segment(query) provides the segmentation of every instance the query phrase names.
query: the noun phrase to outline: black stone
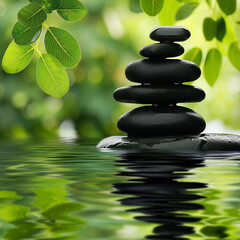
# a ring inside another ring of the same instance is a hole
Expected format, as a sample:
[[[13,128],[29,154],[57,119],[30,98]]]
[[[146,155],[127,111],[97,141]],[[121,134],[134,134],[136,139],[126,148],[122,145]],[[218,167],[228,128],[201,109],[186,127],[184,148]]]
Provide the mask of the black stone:
[[[184,53],[184,49],[181,45],[174,43],[168,42],[164,42],[166,43],[159,43],[146,46],[145,47],[141,49],[140,54],[145,57],[154,58],[161,58],[172,57],[176,57],[181,55]]]
[[[171,153],[176,152],[186,153],[191,152],[191,157],[194,150],[197,154],[199,151],[210,152],[212,158],[213,156],[212,154],[214,150],[219,158],[219,152],[225,152],[223,156],[226,158],[226,153],[228,153],[231,158],[233,153],[240,153],[240,135],[220,134],[200,134],[202,135],[188,136],[174,136],[170,137],[164,136],[153,138],[131,138],[120,136],[115,136],[104,139],[96,146],[99,148],[118,149],[127,151],[127,150],[136,152],[137,151],[146,153],[146,151],[158,151],[162,153],[167,151]],[[178,159],[181,161],[181,158]]]
[[[165,85],[160,87],[158,86],[144,85],[136,86],[124,87],[117,89],[114,93],[114,97],[116,101],[129,103],[152,104],[172,104],[188,102],[198,102],[202,101],[205,97],[205,92],[201,89],[197,87],[186,85],[176,84],[171,85]]]
[[[126,133],[131,137],[151,137],[160,136],[183,135],[192,135],[201,133],[205,129],[206,125],[204,119],[200,115],[193,111],[187,108],[183,107],[154,107],[143,107],[137,108],[122,115],[118,121],[118,128],[122,131]]]
[[[158,41],[171,41],[169,42],[178,41],[184,41],[188,39],[191,35],[191,34],[188,29],[184,28],[184,27],[166,26],[160,26],[162,27],[158,27],[154,28],[150,34],[150,38],[153,40]]]
[[[158,85],[165,84],[179,83],[193,81],[199,78],[201,74],[200,68],[194,63],[184,60],[170,59],[160,60],[140,59],[142,60],[137,60],[133,62],[128,65],[125,72],[126,76],[129,80],[133,82],[145,83],[160,84]]]

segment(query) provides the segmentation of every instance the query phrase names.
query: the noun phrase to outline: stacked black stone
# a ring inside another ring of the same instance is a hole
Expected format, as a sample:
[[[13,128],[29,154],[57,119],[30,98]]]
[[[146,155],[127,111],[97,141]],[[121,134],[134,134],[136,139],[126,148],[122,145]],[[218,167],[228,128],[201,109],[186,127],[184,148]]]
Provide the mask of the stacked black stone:
[[[171,57],[177,57],[184,53],[184,48],[180,45],[173,42],[178,42],[187,40],[191,34],[185,27],[174,27],[164,26],[153,29],[150,35],[150,39],[160,42],[144,47],[140,52],[141,56],[149,58],[134,61],[127,66],[125,74],[128,79],[132,82],[142,83],[141,85],[128,87],[124,87],[117,89],[114,93],[114,97],[117,101],[129,103],[146,104],[151,104],[151,106],[139,107],[122,115],[118,121],[118,128],[122,131],[128,134],[129,137],[151,137],[181,135],[195,135],[201,133],[205,128],[206,124],[203,118],[197,113],[187,108],[175,105],[178,103],[195,102],[201,102],[205,97],[205,92],[201,89],[197,87],[182,84],[182,83],[197,80],[201,74],[200,68],[194,63],[185,60],[173,59],[168,59]]]

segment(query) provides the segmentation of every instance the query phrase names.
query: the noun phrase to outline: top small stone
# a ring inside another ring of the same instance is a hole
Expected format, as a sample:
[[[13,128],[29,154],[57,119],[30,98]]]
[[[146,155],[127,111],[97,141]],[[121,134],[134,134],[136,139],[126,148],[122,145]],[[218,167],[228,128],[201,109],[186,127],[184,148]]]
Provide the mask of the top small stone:
[[[179,42],[180,41],[184,41],[188,39],[191,35],[191,34],[188,29],[184,28],[185,27],[167,26],[160,26],[162,27],[158,27],[154,28],[150,34],[150,37],[152,40],[164,42],[167,41],[173,42],[175,41]]]

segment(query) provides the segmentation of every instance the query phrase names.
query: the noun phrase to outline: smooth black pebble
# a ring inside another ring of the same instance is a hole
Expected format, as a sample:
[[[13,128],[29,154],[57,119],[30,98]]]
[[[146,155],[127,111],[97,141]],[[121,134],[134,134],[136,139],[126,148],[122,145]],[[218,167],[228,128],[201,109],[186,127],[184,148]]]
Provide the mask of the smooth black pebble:
[[[184,41],[188,39],[191,35],[190,31],[187,29],[183,27],[167,26],[160,26],[162,27],[158,27],[154,28],[150,34],[150,38],[153,40],[158,41],[168,41],[172,42],[177,41]]]
[[[116,101],[128,103],[153,104],[172,104],[188,102],[198,102],[202,101],[205,97],[205,92],[200,88],[188,85],[175,84],[171,85],[166,85],[159,87],[160,86],[143,85],[126,87],[122,87],[118,89],[114,92],[114,97]]]
[[[166,43],[159,43],[148,45],[141,49],[140,53],[143,57],[156,58],[157,58],[176,57],[181,55],[184,53],[184,49],[181,45],[174,43],[168,42],[164,42]]]
[[[137,60],[129,64],[125,70],[125,74],[128,79],[133,82],[145,83],[160,84],[158,85],[165,84],[181,83],[186,82],[193,81],[199,78],[201,74],[201,70],[196,64],[186,60],[170,59],[161,60],[141,59],[142,60]]]
[[[151,106],[147,107],[142,107],[134,109],[122,115],[118,121],[118,128],[122,131],[128,134],[129,137],[156,137],[161,136],[184,135],[193,135],[201,133],[206,128],[206,124],[203,118],[197,113],[187,108],[178,106],[174,107],[154,107]]]

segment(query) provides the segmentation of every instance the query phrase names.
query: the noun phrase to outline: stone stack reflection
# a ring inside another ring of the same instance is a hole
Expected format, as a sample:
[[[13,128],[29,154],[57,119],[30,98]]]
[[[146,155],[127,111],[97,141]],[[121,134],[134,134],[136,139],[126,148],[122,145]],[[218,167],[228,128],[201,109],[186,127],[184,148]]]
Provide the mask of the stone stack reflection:
[[[115,194],[132,196],[119,200],[124,205],[135,207],[129,211],[141,215],[134,218],[138,220],[150,223],[160,224],[155,228],[152,235],[146,236],[147,239],[169,239],[188,240],[187,236],[195,232],[195,230],[192,223],[200,221],[201,219],[190,215],[187,211],[195,211],[203,209],[203,206],[199,204],[199,200],[203,198],[199,193],[201,188],[206,188],[206,184],[192,181],[186,182],[179,180],[188,176],[191,169],[202,167],[204,166],[204,158],[197,156],[172,155],[158,154],[123,154],[122,159],[117,163],[121,167],[125,167],[125,170],[118,175],[122,176],[126,176],[130,178],[128,182],[122,183],[114,184]],[[194,202],[198,199],[198,203]]]

